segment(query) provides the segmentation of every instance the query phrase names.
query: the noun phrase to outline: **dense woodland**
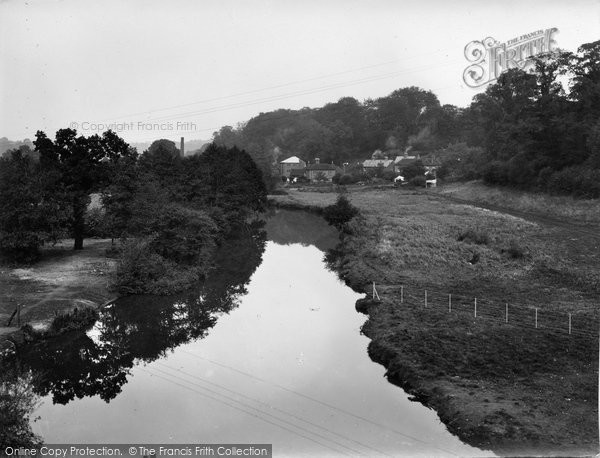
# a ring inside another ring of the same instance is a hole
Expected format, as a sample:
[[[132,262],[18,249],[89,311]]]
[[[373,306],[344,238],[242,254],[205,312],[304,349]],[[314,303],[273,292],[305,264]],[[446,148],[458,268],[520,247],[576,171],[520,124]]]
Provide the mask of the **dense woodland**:
[[[74,249],[82,249],[85,236],[98,235],[120,240],[120,257],[115,287],[122,293],[168,293],[187,287],[205,275],[210,267],[212,254],[230,232],[245,224],[249,214],[262,210],[266,202],[266,190],[261,172],[248,154],[238,149],[210,145],[202,155],[181,158],[173,143],[163,140],[156,141],[141,155],[110,130],[101,136],[81,137],[73,129],[60,129],[53,141],[40,131],[36,136],[34,152],[25,147],[12,151],[0,160],[0,251],[9,259],[17,261],[33,261],[39,256],[42,245],[66,236],[74,237]],[[92,193],[101,194],[102,206],[89,209]]]
[[[441,104],[434,93],[415,87],[398,89],[387,96],[362,102],[348,96],[320,108],[284,109],[261,114],[236,127],[225,126],[213,135],[218,145],[241,147],[252,155],[266,176],[270,176],[273,163],[293,155],[311,162],[318,156],[322,162],[342,164],[370,158],[373,152],[379,149],[391,156],[405,151],[408,146],[424,155],[434,155],[444,163],[439,176],[448,179],[468,179],[483,178],[486,182],[585,197],[600,197],[600,41],[581,46],[576,53],[560,52],[539,56],[530,72],[514,69],[506,72],[483,93],[477,94],[467,108]]]

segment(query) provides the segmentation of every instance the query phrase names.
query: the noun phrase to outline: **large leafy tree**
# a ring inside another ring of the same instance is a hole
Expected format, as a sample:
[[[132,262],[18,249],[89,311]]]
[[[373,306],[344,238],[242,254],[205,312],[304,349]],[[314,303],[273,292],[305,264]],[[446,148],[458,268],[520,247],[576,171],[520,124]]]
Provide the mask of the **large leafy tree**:
[[[119,157],[130,155],[131,151],[126,142],[111,131],[105,132],[102,136],[94,135],[89,137],[77,136],[77,132],[72,129],[60,129],[56,134],[54,142],[48,138],[44,132],[38,131],[36,135],[35,147],[40,156],[40,162],[44,170],[58,173],[72,211],[70,223],[71,231],[74,238],[74,249],[78,250],[83,248],[86,209],[90,201],[90,194],[98,191],[109,182],[109,163],[117,161]]]
[[[255,211],[262,211],[266,204],[266,187],[263,181],[262,174],[252,157],[246,152],[235,147],[229,148],[212,143],[200,157],[187,159],[185,170],[188,170],[185,188],[191,191],[187,196],[188,200],[198,202],[209,207],[218,207],[235,219],[242,217],[248,210]],[[194,186],[186,186],[189,182]]]
[[[0,250],[14,260],[27,262],[35,260],[39,254],[39,247],[48,242],[54,242],[63,234],[63,230],[70,211],[64,204],[64,191],[59,181],[60,176],[50,170],[43,170],[39,163],[21,149],[11,151],[8,156],[0,158],[0,235]]]

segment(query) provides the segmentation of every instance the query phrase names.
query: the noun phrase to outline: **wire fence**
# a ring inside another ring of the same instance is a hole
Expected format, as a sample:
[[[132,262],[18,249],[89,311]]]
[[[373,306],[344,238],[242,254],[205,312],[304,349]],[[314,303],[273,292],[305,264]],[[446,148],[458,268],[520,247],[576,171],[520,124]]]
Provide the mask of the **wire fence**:
[[[599,339],[599,319],[598,310],[557,311],[538,306],[511,303],[483,297],[469,296],[447,292],[433,288],[408,287],[404,285],[377,285],[373,281],[372,292],[372,299],[381,300],[381,296],[395,299],[398,303],[430,310],[444,310],[450,313],[469,315],[475,319],[487,320],[500,324],[553,333],[582,337],[592,339]]]

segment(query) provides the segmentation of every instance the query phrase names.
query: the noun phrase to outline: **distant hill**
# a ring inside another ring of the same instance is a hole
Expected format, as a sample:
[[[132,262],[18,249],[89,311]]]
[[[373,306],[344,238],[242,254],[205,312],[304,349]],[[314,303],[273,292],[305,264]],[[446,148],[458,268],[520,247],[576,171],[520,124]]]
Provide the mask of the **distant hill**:
[[[3,136],[0,140],[0,156],[4,154],[8,150],[18,148],[24,145],[28,146],[33,149],[34,145],[30,139],[25,139],[21,141],[13,141]]]

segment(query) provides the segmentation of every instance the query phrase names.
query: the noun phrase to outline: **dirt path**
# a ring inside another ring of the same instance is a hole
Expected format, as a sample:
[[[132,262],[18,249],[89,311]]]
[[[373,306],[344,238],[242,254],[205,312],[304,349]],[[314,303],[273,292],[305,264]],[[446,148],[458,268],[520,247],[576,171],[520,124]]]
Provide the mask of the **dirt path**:
[[[78,251],[71,250],[71,240],[65,240],[53,247],[45,250],[41,261],[29,267],[21,268],[0,267],[0,339],[16,329],[17,324],[13,318],[12,327],[5,327],[17,304],[21,305],[21,324],[28,323],[37,328],[43,327],[49,323],[55,314],[80,306],[98,306],[114,297],[114,293],[109,292],[109,278],[115,267],[115,260],[106,257],[105,252],[111,244],[110,240],[90,239],[84,244],[84,250]]]

